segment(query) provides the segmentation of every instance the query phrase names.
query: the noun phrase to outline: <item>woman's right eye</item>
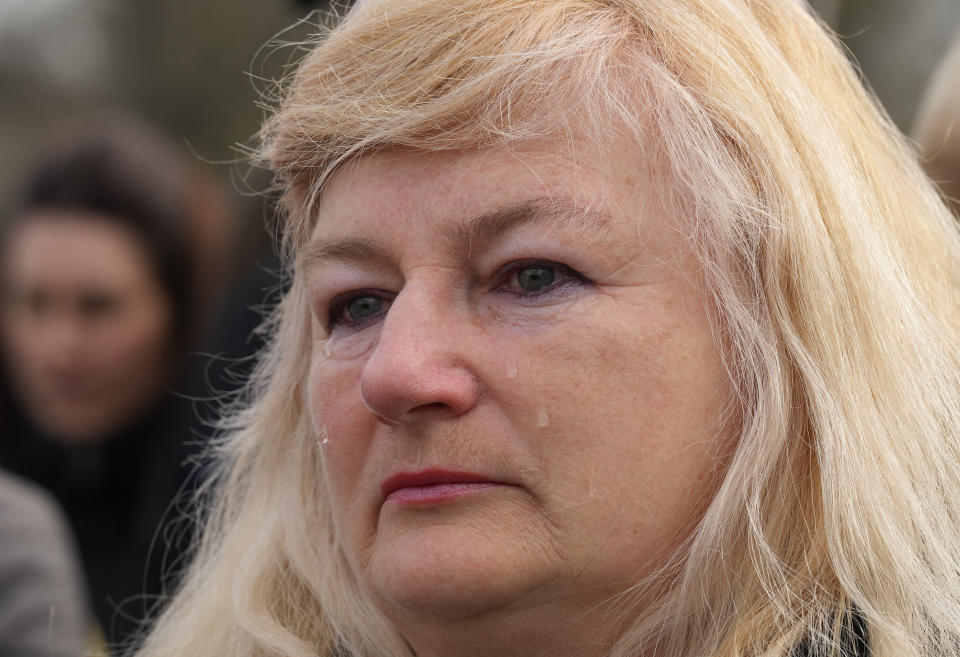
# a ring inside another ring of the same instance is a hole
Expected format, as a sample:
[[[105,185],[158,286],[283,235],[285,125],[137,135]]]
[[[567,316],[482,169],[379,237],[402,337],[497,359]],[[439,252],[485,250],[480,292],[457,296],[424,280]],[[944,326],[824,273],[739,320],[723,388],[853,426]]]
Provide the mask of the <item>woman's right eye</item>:
[[[337,327],[341,327],[358,330],[378,321],[387,311],[390,304],[390,300],[372,293],[349,293],[338,297],[331,303],[329,315],[329,329],[332,330]]]

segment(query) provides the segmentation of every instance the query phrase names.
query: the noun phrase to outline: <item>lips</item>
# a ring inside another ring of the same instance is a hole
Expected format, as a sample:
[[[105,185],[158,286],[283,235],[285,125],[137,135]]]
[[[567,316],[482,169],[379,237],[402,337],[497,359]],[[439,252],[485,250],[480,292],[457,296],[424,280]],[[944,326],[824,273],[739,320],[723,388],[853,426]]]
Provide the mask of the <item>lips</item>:
[[[381,490],[384,499],[404,503],[423,503],[438,502],[468,493],[503,484],[486,476],[474,473],[453,471],[438,469],[429,469],[415,472],[400,472],[388,478],[382,483]]]

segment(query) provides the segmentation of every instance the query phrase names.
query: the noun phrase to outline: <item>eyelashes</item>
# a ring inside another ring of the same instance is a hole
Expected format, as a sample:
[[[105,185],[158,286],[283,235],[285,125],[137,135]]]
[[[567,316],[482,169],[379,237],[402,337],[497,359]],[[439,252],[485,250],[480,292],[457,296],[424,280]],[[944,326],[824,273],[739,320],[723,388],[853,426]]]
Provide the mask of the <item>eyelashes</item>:
[[[376,290],[360,290],[346,293],[337,296],[331,301],[327,321],[329,332],[338,327],[344,327],[354,330],[360,330],[375,322],[386,313],[395,295]]]
[[[499,271],[496,277],[495,292],[505,293],[532,300],[565,293],[572,287],[581,287],[586,281],[585,277],[568,266],[556,262],[539,260],[524,260],[511,263]]]
[[[507,297],[514,302],[527,305],[545,304],[572,293],[588,282],[583,275],[566,265],[551,261],[532,259],[512,262],[500,269],[494,276],[490,289],[491,293]],[[381,320],[386,314],[396,294],[376,289],[360,289],[339,294],[330,302],[327,317],[327,329],[331,332],[338,328],[356,332]]]

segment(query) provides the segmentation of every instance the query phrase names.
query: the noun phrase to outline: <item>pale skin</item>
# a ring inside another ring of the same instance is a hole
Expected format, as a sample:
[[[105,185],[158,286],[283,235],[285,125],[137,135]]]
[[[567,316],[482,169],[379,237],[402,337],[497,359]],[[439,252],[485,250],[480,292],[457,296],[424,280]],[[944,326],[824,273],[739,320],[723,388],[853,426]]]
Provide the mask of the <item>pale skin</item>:
[[[655,186],[636,148],[624,140],[602,151],[583,146],[573,156],[566,145],[548,140],[516,147],[433,154],[397,151],[366,156],[335,174],[324,191],[318,222],[302,261],[315,335],[309,389],[337,534],[360,585],[420,657],[487,655],[603,655],[619,630],[611,615],[615,597],[659,566],[680,544],[713,496],[732,437],[724,422],[729,388],[711,327],[696,261],[687,253],[680,222],[653,199]],[[452,495],[416,496],[439,488],[408,488],[385,495],[395,474],[436,470],[473,473],[485,484],[457,487]]]
[[[55,439],[70,442],[96,442],[121,429],[160,396],[167,380],[172,318],[171,303],[151,269],[141,243],[114,220],[93,214],[51,209],[39,211],[18,223],[7,238],[3,255],[2,338],[12,387],[32,422]]]

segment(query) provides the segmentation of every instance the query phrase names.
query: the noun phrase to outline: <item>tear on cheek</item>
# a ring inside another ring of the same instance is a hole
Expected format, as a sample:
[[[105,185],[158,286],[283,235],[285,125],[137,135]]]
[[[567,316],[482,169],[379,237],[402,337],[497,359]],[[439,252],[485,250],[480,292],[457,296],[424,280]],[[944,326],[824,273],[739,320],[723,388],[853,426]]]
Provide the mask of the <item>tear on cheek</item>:
[[[329,360],[353,360],[363,357],[369,353],[378,341],[378,331],[366,330],[343,335],[333,334],[323,341],[322,349],[323,357]]]

